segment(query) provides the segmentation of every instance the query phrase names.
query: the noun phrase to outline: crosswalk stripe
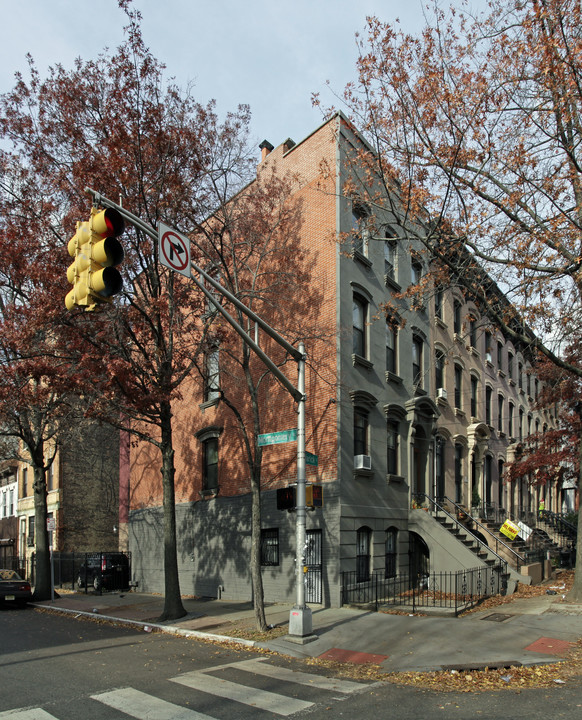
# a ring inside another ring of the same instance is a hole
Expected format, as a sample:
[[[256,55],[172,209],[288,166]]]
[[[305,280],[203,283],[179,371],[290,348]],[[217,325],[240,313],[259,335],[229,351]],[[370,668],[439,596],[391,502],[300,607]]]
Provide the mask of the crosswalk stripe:
[[[12,720],[57,720],[54,716],[48,713],[41,708],[30,708],[26,709],[11,710],[0,713],[0,718],[6,718]]]
[[[292,670],[283,667],[275,666],[265,663],[263,659],[257,658],[242,661],[229,665],[228,667],[238,668],[271,678],[283,681],[295,683],[324,690],[348,694],[362,689],[362,684],[350,681],[341,680]]]
[[[171,678],[172,681],[200,691],[229,699],[241,703],[262,709],[279,715],[286,716],[311,707],[314,703],[288,697],[267,691],[242,685],[215,677],[198,671]]]
[[[216,720],[209,716],[174,704],[131,688],[124,688],[91,696],[93,699],[139,720]]]

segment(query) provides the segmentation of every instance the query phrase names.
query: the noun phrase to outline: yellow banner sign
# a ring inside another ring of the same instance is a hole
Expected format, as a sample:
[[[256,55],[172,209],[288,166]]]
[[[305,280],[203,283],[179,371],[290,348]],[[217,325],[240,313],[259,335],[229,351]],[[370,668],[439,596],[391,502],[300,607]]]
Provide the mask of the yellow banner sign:
[[[520,531],[519,527],[516,524],[509,520],[506,520],[500,528],[500,532],[507,536],[511,540],[513,541],[519,533]]]

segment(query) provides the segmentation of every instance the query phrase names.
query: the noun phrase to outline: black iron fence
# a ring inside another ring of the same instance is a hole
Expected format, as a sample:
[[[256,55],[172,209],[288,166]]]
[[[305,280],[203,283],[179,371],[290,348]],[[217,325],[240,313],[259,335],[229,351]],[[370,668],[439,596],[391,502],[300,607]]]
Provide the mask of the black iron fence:
[[[341,605],[351,604],[372,606],[376,609],[402,606],[415,612],[431,608],[445,608],[453,610],[455,615],[472,606],[484,598],[505,593],[507,589],[506,568],[505,563],[500,562],[493,566],[457,571],[431,573],[421,577],[400,576],[389,578],[381,571],[375,571],[365,582],[358,582],[356,571],[341,572]]]
[[[94,552],[82,553],[52,552],[52,571],[55,588],[67,588],[73,590],[96,591],[100,592],[104,590],[115,591],[128,590],[131,585],[131,552]],[[35,581],[35,552],[28,558],[13,556],[6,559],[7,567],[15,570],[34,585]]]

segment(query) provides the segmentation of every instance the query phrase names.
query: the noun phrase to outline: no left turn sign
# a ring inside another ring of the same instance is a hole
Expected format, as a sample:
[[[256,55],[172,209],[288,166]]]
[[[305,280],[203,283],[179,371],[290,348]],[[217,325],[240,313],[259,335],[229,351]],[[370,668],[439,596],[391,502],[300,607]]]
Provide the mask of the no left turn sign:
[[[190,239],[178,232],[163,223],[159,223],[158,227],[159,249],[159,254],[160,262],[167,267],[188,277],[191,277]]]

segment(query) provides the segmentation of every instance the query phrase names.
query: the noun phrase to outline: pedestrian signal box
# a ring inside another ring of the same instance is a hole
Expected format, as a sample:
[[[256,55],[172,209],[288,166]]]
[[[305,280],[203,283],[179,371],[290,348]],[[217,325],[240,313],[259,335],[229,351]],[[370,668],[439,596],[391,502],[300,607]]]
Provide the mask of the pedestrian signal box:
[[[294,510],[296,506],[296,486],[289,486],[289,487],[277,489],[277,510]]]
[[[313,508],[323,507],[323,500],[322,485],[307,485],[306,488],[306,506]]]
[[[285,488],[281,488],[277,489],[277,509],[282,510],[294,510],[296,507],[296,486],[292,485]],[[316,508],[323,507],[323,494],[321,485],[306,485],[306,507],[311,508]]]

